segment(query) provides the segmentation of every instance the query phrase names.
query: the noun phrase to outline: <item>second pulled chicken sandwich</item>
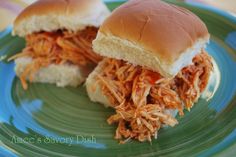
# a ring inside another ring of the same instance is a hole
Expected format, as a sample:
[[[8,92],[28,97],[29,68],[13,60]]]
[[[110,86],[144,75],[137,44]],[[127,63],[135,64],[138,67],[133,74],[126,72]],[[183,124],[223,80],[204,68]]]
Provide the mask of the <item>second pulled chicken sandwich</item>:
[[[92,40],[94,40],[97,34],[98,29],[104,20],[110,13],[108,9],[105,5],[102,0],[41,0],[32,4],[22,11],[16,19],[14,23],[13,34],[26,38],[26,46],[23,51],[10,58],[10,60],[15,60],[15,70],[20,79],[24,89],[28,88],[26,80],[31,82],[54,83],[61,87],[68,86],[76,86],[83,82],[88,75],[102,58],[97,54],[94,53],[92,49]]]

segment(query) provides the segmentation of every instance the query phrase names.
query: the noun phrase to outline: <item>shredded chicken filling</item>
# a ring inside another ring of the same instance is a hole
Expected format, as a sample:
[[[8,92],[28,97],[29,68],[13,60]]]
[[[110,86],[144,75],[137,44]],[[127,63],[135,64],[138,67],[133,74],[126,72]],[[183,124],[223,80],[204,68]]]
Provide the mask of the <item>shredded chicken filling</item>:
[[[35,75],[38,70],[51,64],[60,64],[67,63],[84,67],[88,65],[96,65],[102,58],[93,52],[92,47],[92,40],[94,40],[96,36],[98,28],[93,27],[88,27],[81,31],[75,33],[71,32],[65,31],[60,30],[56,32],[43,32],[31,34],[26,37],[26,48],[20,53],[10,58],[10,60],[16,59],[22,57],[31,57],[33,60],[33,62],[27,66],[22,74],[21,73],[20,79],[24,89],[28,89],[27,88],[26,78],[28,77],[31,82],[33,81]]]
[[[103,94],[107,96],[113,108],[115,109],[116,113],[108,118],[108,124],[118,123],[115,138],[120,140],[121,143],[125,143],[128,139],[136,139],[140,141],[151,141],[152,137],[157,138],[158,131],[163,125],[174,126],[179,122],[165,110],[178,110],[179,115],[185,115],[183,111],[186,107],[189,111],[195,102],[197,102],[201,92],[206,88],[210,74],[213,68],[211,58],[204,50],[193,59],[193,64],[184,68],[177,74],[175,78],[171,79],[164,78],[156,72],[145,69],[140,66],[134,66],[124,61],[106,58],[103,71],[97,76],[97,82],[101,85]]]

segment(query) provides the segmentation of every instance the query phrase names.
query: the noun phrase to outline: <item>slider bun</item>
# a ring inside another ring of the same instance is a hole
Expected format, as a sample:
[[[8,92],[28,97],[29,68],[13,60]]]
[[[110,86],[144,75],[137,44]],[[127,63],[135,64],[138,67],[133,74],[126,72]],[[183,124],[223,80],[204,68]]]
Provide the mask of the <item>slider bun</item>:
[[[104,68],[105,64],[104,65],[105,61],[106,60],[102,60],[93,71],[93,72],[89,74],[88,78],[86,80],[86,84],[85,82],[87,93],[91,101],[96,102],[98,102],[102,104],[106,107],[110,106],[111,108],[111,104],[109,103],[109,99],[104,95],[103,95],[100,85],[97,80],[96,76],[100,73],[101,73],[103,68]]]
[[[90,26],[99,27],[105,19],[110,13],[108,9],[102,1],[103,0],[41,0],[36,2],[29,6],[21,12],[14,22],[13,35],[25,36],[32,33],[42,31],[49,31],[47,32],[54,31],[60,29],[66,29],[70,31],[76,31],[84,29],[86,26]]]
[[[66,64],[54,65],[56,64],[52,64],[47,67],[43,68],[42,68],[34,75],[34,79],[33,82],[48,83],[52,84],[56,84],[59,87],[71,86],[75,87],[85,81],[86,76],[84,76],[82,71],[79,66]],[[15,65],[16,63],[15,70],[17,76],[21,76],[28,64],[32,63],[32,58],[28,57],[22,57],[20,58],[15,59]]]
[[[93,48],[96,53],[107,57],[124,60],[136,65],[140,65],[152,70],[158,72],[165,77],[173,77],[184,67],[192,63],[193,57],[203,49],[209,40],[209,34],[206,25],[195,15],[186,9],[170,4],[157,0],[130,0],[115,10],[104,22],[100,28],[97,37],[93,42]]]

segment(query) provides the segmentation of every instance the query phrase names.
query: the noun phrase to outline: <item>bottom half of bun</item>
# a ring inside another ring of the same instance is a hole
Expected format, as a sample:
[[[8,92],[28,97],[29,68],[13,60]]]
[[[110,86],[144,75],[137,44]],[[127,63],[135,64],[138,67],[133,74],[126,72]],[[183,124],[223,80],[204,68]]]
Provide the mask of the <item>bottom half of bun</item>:
[[[55,84],[59,87],[71,86],[75,87],[79,85],[84,82],[86,77],[83,73],[82,69],[78,66],[64,63],[65,64],[52,64],[47,67],[42,68],[34,74],[32,82],[46,83]],[[32,63],[33,62],[32,58],[28,57],[22,57],[15,60],[15,71],[17,76],[20,77],[28,65]],[[29,80],[29,77],[26,77],[27,80]]]

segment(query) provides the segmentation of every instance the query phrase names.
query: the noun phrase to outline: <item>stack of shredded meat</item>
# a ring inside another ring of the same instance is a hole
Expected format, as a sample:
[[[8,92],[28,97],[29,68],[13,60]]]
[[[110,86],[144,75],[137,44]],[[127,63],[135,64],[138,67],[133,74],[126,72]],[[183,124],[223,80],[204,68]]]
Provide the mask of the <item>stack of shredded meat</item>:
[[[193,58],[193,64],[182,69],[175,78],[171,79],[163,78],[157,73],[143,68],[139,66],[134,66],[126,62],[118,60],[105,58],[105,67],[102,72],[97,77],[98,83],[101,85],[103,94],[108,97],[112,107],[116,110],[116,114],[111,116],[108,120],[108,124],[118,123],[115,138],[120,140],[123,143],[130,139],[136,139],[140,141],[151,141],[152,137],[157,137],[158,130],[164,125],[174,126],[179,122],[166,111],[168,110],[178,110],[180,115],[184,115],[183,111],[185,108],[189,110],[198,99],[201,93],[206,87],[211,72],[213,68],[210,56],[206,52],[202,52]]]
[[[94,27],[88,27],[81,31],[75,33],[66,31],[62,31],[60,30],[56,32],[43,32],[31,34],[26,37],[26,42],[27,44],[25,49],[20,53],[12,57],[10,60],[22,57],[31,57],[34,61],[28,65],[20,77],[22,84],[25,90],[27,87],[26,78],[29,77],[32,82],[34,74],[41,68],[49,66],[51,64],[60,64],[67,63],[75,65],[83,66],[87,66],[88,64],[92,64],[96,65],[102,58],[96,54],[92,50],[92,40],[94,40],[96,36],[98,29]]]

